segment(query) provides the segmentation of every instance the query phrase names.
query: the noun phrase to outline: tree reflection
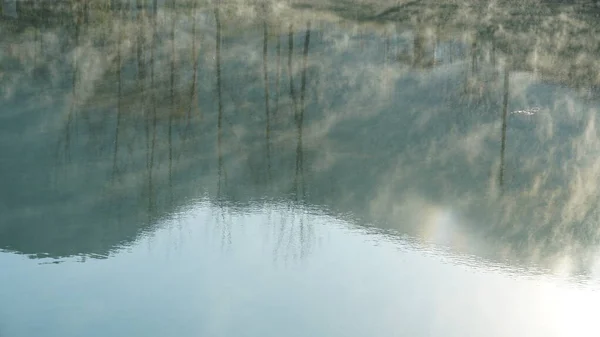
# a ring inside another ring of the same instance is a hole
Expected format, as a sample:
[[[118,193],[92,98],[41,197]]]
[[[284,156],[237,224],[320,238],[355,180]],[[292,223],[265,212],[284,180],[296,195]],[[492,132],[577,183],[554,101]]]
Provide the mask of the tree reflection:
[[[265,117],[266,121],[265,123],[266,127],[265,132],[266,154],[267,158],[267,177],[270,182],[271,168],[271,157],[270,140],[271,124],[270,105],[269,92],[268,63],[268,36],[267,25],[265,21],[263,24],[263,77],[264,85],[265,107]]]
[[[509,88],[509,71],[507,66],[504,74],[504,90],[502,110],[502,120],[501,143],[500,165],[500,169],[499,182],[500,188],[503,188],[504,184],[505,155],[506,143],[507,120],[508,110]]]
[[[243,11],[241,5],[192,3],[171,1],[166,5],[138,0],[134,9],[116,5],[100,9],[84,0],[75,12],[73,29],[60,20],[47,27],[19,10],[19,25],[36,27],[32,32],[16,26],[2,46],[4,96],[35,97],[50,89],[60,103],[35,101],[35,109],[25,110],[8,98],[4,100],[49,130],[32,135],[17,117],[6,117],[7,123],[31,137],[31,143],[44,143],[46,134],[52,135],[52,153],[57,139],[74,172],[62,198],[79,206],[55,211],[54,224],[64,222],[81,231],[108,237],[105,251],[135,237],[158,217],[170,215],[192,199],[202,196],[215,201],[224,225],[223,242],[231,243],[231,226],[226,224],[227,214],[254,207],[269,207],[278,202],[307,214],[311,206],[337,215],[350,213],[357,223],[370,223],[429,241],[437,230],[461,234],[464,245],[449,243],[459,253],[479,245],[494,251],[474,254],[542,264],[556,256],[577,253],[585,271],[586,254],[598,243],[598,194],[592,187],[598,179],[596,116],[598,102],[593,96],[600,82],[596,77],[599,39],[578,37],[580,26],[597,33],[598,27],[589,17],[572,14],[536,17],[522,33],[511,24],[518,20],[506,10],[478,15],[461,15],[459,9],[421,8],[415,4],[379,10],[378,22],[339,22],[317,14],[308,21],[298,12],[275,23],[261,11]],[[307,254],[312,239],[309,223],[292,217],[277,224],[276,254],[300,242],[300,256]],[[132,223],[131,228],[95,225],[82,229],[86,212],[102,215],[107,222]],[[14,190],[34,190],[41,195],[32,208],[46,211],[48,191],[25,181]],[[49,89],[38,89],[33,69],[49,68],[55,84]],[[26,220],[34,212],[19,205],[9,216]],[[439,210],[448,208],[459,220],[432,220]],[[541,106],[536,114],[512,114],[508,106],[524,111],[532,105]],[[44,152],[23,141],[23,152],[42,157]],[[584,88],[591,98],[584,102],[568,88]],[[52,115],[61,108],[64,113],[57,132]],[[79,119],[95,127],[79,132],[76,128]],[[39,166],[63,169],[67,163],[47,162]],[[122,214],[104,214],[118,204]],[[68,55],[73,55],[72,62],[57,64]],[[47,116],[36,115],[48,104]],[[0,240],[1,247],[8,247],[11,242]],[[34,246],[21,251],[37,252]],[[391,56],[398,47],[401,55]]]
[[[122,53],[121,42],[123,39],[123,30],[121,20],[117,20],[117,35],[118,37],[116,42],[117,56],[116,80],[117,82],[117,97],[116,118],[116,122],[114,136],[113,164],[113,168],[112,172],[113,180],[115,179],[117,174],[118,168],[117,159],[118,161],[119,140],[119,136],[120,132],[122,115],[122,83],[121,79],[122,65],[122,58],[121,51]],[[121,9],[119,12],[119,19],[123,18],[123,13]]]

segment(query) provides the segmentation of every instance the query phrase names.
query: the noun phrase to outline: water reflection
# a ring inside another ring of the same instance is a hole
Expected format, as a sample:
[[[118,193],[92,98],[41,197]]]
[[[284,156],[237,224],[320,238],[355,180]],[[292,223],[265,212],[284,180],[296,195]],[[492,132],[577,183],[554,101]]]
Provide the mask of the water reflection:
[[[415,336],[443,336],[483,335],[502,337],[514,331],[533,336],[595,336],[597,332],[594,315],[600,304],[598,293],[570,286],[565,282],[537,275],[524,278],[519,270],[508,276],[504,267],[462,257],[444,256],[444,252],[424,249],[416,242],[399,238],[397,234],[386,236],[324,214],[308,214],[305,219],[314,225],[314,245],[309,253],[301,258],[295,242],[286,239],[298,237],[289,229],[298,228],[299,222],[290,218],[286,205],[278,204],[263,208],[255,205],[227,213],[232,225],[233,245],[220,245],[218,231],[206,231],[215,226],[216,215],[206,200],[186,207],[178,218],[165,220],[161,227],[139,240],[135,245],[107,260],[88,259],[85,264],[68,262],[55,265],[36,265],[15,254],[0,254],[0,264],[11,272],[0,274],[0,297],[4,300],[0,306],[0,319],[4,333],[16,337],[33,335],[42,328],[48,336],[76,336],[86,332],[93,336],[125,332],[129,335],[160,336],[170,332],[179,335],[254,336],[275,335],[293,328],[292,336],[304,336],[313,332],[323,332],[335,336],[363,336],[374,331],[384,336],[406,331]],[[287,221],[284,242],[276,255],[269,249],[281,233],[264,224],[270,215],[274,225]],[[39,317],[33,324],[27,324],[32,317]]]
[[[571,276],[591,277],[599,239],[596,183],[599,176],[597,114],[598,24],[584,7],[549,5],[523,12],[519,7],[460,5],[426,7],[415,3],[384,8],[369,7],[347,12],[348,6],[292,2],[261,6],[179,1],[94,5],[84,1],[70,8],[20,1],[14,7],[5,1],[0,57],[2,92],[1,140],[3,189],[0,206],[0,248],[33,256],[105,256],[153,230],[157,223],[199,198],[208,198],[221,215],[224,243],[235,243],[227,216],[256,202],[266,207],[280,203],[304,210],[314,209],[451,250],[452,254],[476,256],[486,261],[553,273],[566,268]],[[310,221],[300,216],[297,232],[279,222],[280,242],[298,240],[304,257],[314,239]],[[510,113],[536,108],[536,114]]]

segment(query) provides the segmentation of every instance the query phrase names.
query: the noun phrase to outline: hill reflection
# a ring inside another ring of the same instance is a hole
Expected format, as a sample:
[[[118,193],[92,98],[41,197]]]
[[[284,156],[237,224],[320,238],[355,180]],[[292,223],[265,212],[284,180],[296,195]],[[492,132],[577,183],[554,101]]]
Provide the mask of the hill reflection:
[[[0,26],[4,36],[0,53],[2,93],[0,133],[2,191],[0,207],[0,248],[33,256],[105,256],[131,242],[197,198],[206,198],[223,213],[259,202],[264,207],[280,203],[317,210],[415,238],[422,242],[448,247],[454,252],[527,267],[554,268],[568,258],[573,266],[572,274],[586,274],[594,262],[599,237],[596,187],[600,171],[597,119],[598,23],[580,7],[547,5],[528,12],[516,6],[405,6],[366,10],[363,16],[352,18],[336,9],[308,3],[210,6],[200,2],[163,4],[145,3],[101,7],[82,2],[71,8],[41,10],[32,2],[22,2]],[[56,20],[38,20],[50,11]]]

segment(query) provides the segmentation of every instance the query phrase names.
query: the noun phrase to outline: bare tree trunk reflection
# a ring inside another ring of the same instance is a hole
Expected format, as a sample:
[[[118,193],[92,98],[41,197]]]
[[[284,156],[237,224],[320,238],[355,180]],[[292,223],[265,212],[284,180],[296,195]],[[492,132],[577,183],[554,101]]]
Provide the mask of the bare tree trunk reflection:
[[[267,163],[267,177],[270,182],[271,169],[270,146],[270,113],[269,92],[268,69],[267,63],[268,61],[268,35],[267,24],[268,23],[264,22],[263,31],[263,75],[265,98],[266,127],[265,134],[266,149]]]
[[[296,197],[298,201],[298,197],[304,204],[306,197],[305,182],[303,162],[304,158],[303,147],[303,124],[305,109],[306,76],[308,65],[308,51],[309,47],[311,30],[310,31],[311,25],[308,21],[304,43],[302,73],[301,77],[300,108],[298,116],[296,116],[296,120],[298,133],[296,157],[296,177],[300,180],[296,183],[300,185],[298,188],[301,192]],[[301,249],[300,254],[301,258],[305,256],[305,252],[307,241],[304,223],[304,218],[300,218],[300,245]]]
[[[292,102],[292,109],[295,123],[298,129],[298,137],[296,153],[296,169],[294,177],[293,192],[298,201],[298,174],[299,157],[301,149],[301,132],[300,127],[301,127],[298,123],[298,114],[295,94],[292,63],[293,49],[294,42],[293,39],[293,27],[290,23],[288,35],[288,67],[289,87],[290,95]]]
[[[145,65],[144,48],[145,44],[144,33],[145,30],[142,0],[137,0],[136,4],[138,11],[137,15],[138,31],[136,44],[137,48],[138,86],[139,85],[142,98],[141,103],[141,113],[144,119],[146,147],[146,167],[149,168],[150,148],[150,116],[148,110],[146,109],[145,70],[146,72]]]
[[[147,109],[146,105],[147,101],[146,82],[147,63],[146,58],[146,46],[145,31],[146,27],[145,22],[146,15],[145,10],[145,0],[137,0],[138,16],[138,28],[137,49],[138,71],[138,80],[142,97],[141,106],[141,112],[144,119],[146,148],[146,167],[148,178],[148,211],[147,213],[149,222],[152,215],[152,200],[151,165],[152,156],[151,147],[151,137],[150,128],[151,116],[150,109]]]
[[[385,38],[384,57],[384,64],[386,64],[387,66],[390,56],[390,34],[386,29],[385,34]]]
[[[292,59],[294,42],[293,39],[293,28],[291,24],[289,27],[288,42],[289,51],[288,54],[288,68],[290,87],[290,95],[292,99],[292,104],[294,120],[297,128],[297,141],[295,170],[293,190],[297,202],[303,199],[299,196],[304,192],[301,192],[301,184],[300,182],[303,162],[302,131],[302,126],[303,112],[298,110],[293,75]],[[307,33],[304,46],[307,51],[310,34],[308,30]],[[302,76],[304,82],[305,80],[305,73],[303,68],[303,72]],[[301,93],[302,97],[305,94]]]
[[[197,51],[197,1],[194,1],[194,4],[192,18],[193,22],[192,31],[192,47],[193,69],[193,76],[190,95],[190,104],[187,116],[186,132],[189,131],[191,120],[192,109],[195,103],[197,106],[197,95],[196,91],[197,81],[197,76],[199,57]]]
[[[496,80],[498,75],[497,67],[496,46],[496,38],[494,33],[491,38],[491,61],[493,69],[493,79]]]
[[[176,6],[176,1],[172,0],[171,7],[172,12],[171,37],[171,56],[170,89],[170,96],[171,110],[169,114],[168,121],[168,148],[169,164],[168,173],[170,202],[172,203],[173,199],[172,182],[172,161],[173,157],[172,140],[173,117],[175,113],[175,95],[174,91],[175,69],[175,34]]]
[[[220,11],[218,6],[215,9],[216,33],[216,47],[215,51],[216,73],[216,85],[218,109],[217,124],[217,145],[218,167],[218,183],[217,198],[220,203],[222,181],[224,173],[223,170],[222,141],[222,131],[223,113],[222,90],[221,65],[221,34]]]
[[[89,23],[89,1],[91,0],[84,0],[83,12],[84,10],[83,17],[84,23],[87,24]]]
[[[296,114],[296,99],[294,87],[293,72],[292,62],[293,50],[294,41],[293,40],[293,27],[290,23],[288,37],[288,72],[290,91],[290,96],[292,99],[292,107],[295,116]]]
[[[425,38],[424,33],[420,31],[420,28],[418,28],[414,34],[413,43],[413,66],[417,67],[421,67],[424,65],[425,61],[424,62],[426,52],[425,49]]]
[[[301,81],[301,83],[300,107],[301,107],[299,116],[297,121],[299,125],[302,125],[305,106],[306,77],[306,73],[308,64],[308,48],[309,48],[311,29],[310,31],[311,25],[308,21],[304,44],[303,57],[303,63]]]
[[[218,107],[217,126],[217,145],[218,167],[217,203],[223,220],[223,227],[222,244],[231,244],[232,240],[230,224],[225,220],[225,214],[223,208],[224,202],[222,194],[222,186],[226,181],[227,177],[224,168],[222,148],[222,140],[223,112],[222,89],[221,55],[221,33],[220,10],[220,0],[215,8],[216,38],[215,59],[216,65],[216,78],[217,100]]]
[[[275,89],[276,87],[275,108],[275,113],[279,113],[279,102],[280,92],[281,60],[281,40],[279,34],[277,37],[276,54],[277,52],[276,76]]]
[[[148,211],[151,215],[154,205],[154,196],[153,173],[154,161],[156,144],[157,124],[157,103],[155,81],[155,52],[158,38],[157,35],[157,16],[153,14],[152,23],[152,45],[150,49],[150,80],[151,94],[152,116],[152,136],[150,148],[150,155],[148,169],[148,188],[149,192],[148,201]]]
[[[501,142],[500,165],[499,179],[499,183],[502,193],[504,189],[504,181],[505,159],[506,138],[507,122],[508,109],[509,89],[509,70],[508,65],[505,66],[504,83],[503,108],[502,113],[502,121]]]
[[[117,111],[115,131],[115,137],[113,155],[113,181],[118,169],[117,164],[119,144],[119,136],[121,120],[122,87],[121,74],[122,61],[121,48],[121,42],[123,37],[122,24],[121,20],[123,19],[122,10],[120,10],[119,15],[117,27],[118,31],[117,44]]]
[[[66,161],[69,162],[71,158],[70,157],[71,134],[71,130],[74,118],[77,101],[78,100],[77,96],[78,94],[76,89],[77,87],[77,77],[79,76],[78,65],[78,48],[80,33],[79,25],[76,25],[75,30],[75,47],[73,53],[72,70],[73,68],[72,79],[72,87],[71,100],[69,110],[67,117],[67,121],[65,133],[65,144],[64,153]]]
[[[475,36],[475,40],[472,42],[471,51],[471,72],[473,76],[474,76],[477,70],[477,39]]]
[[[303,59],[300,94],[300,109],[296,111],[295,118],[298,133],[296,157],[296,184],[297,198],[304,200],[305,197],[303,159],[303,142],[302,138],[303,134],[303,124],[305,108],[306,77],[308,58],[308,51],[310,40],[310,23],[308,21],[304,44],[303,55]]]
[[[38,59],[40,55],[41,49],[39,51],[36,47],[38,44],[39,39],[40,41],[40,34],[41,36],[40,28],[36,28],[35,30],[34,28],[34,56],[33,54],[34,60],[33,58],[34,67],[37,68],[38,66]],[[2,14],[0,9],[0,11],[0,18]]]
[[[144,77],[145,73],[144,72],[144,47],[145,43],[144,34],[145,27],[144,22],[144,14],[143,9],[140,9],[137,14],[137,25],[138,31],[136,45],[136,50],[138,65],[138,74],[140,79]],[[142,0],[138,0],[138,9],[142,6],[140,2]]]

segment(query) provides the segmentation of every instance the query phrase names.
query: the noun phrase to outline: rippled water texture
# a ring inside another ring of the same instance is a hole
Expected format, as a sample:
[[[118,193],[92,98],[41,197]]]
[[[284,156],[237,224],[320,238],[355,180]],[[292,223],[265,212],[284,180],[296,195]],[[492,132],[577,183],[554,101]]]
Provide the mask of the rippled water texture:
[[[599,336],[600,288],[600,191],[600,134],[596,127],[600,114],[600,8],[588,1],[574,5],[545,1],[399,1],[393,0],[189,1],[0,1],[0,337],[161,336]]]

